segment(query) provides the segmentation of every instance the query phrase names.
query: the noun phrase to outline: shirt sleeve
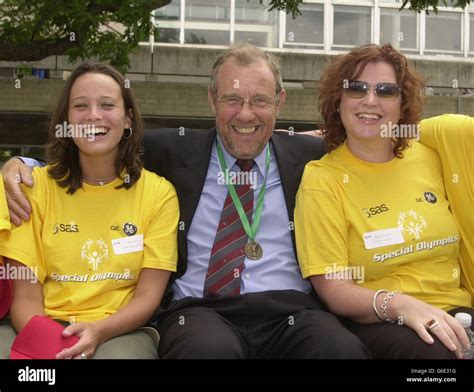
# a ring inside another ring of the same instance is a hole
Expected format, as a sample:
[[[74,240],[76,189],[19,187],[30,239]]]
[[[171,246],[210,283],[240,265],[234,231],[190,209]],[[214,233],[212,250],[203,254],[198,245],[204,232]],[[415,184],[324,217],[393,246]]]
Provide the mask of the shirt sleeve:
[[[448,198],[451,197],[450,202],[454,204],[455,200],[467,198],[472,196],[474,180],[474,155],[472,151],[474,147],[474,117],[464,115],[448,114],[427,119],[420,122],[420,141],[424,144],[438,152],[441,159],[445,181],[448,193]]]
[[[16,158],[20,159],[21,161],[29,167],[31,168],[38,167],[43,167],[47,164],[46,163],[37,159],[25,157],[17,156]]]
[[[177,268],[178,251],[177,248],[177,231],[179,216],[179,207],[178,198],[174,188],[167,180],[161,177],[150,202],[154,205],[152,216],[149,224],[144,235],[144,260],[142,268],[148,268],[161,269],[175,272]]]
[[[470,144],[472,147],[474,136],[474,117],[464,115],[450,114],[445,114],[420,121],[420,141],[424,144],[437,151],[443,157],[443,153],[454,147],[461,152],[464,151],[463,145]]]
[[[313,167],[307,165],[297,195],[295,213],[295,232],[299,264],[304,278],[331,272],[340,267],[348,267],[348,231],[343,212],[343,204],[339,193],[336,179],[332,177],[330,172],[322,168]]]
[[[29,221],[25,222],[19,226],[12,228],[9,240],[0,244],[0,255],[17,261],[31,268],[42,285],[47,275],[44,261],[44,257],[42,245],[42,229],[43,225],[42,210],[42,201],[47,193],[47,184],[43,181],[38,168],[33,171],[33,176],[35,184],[33,188],[22,186],[23,190],[27,196],[32,208]]]

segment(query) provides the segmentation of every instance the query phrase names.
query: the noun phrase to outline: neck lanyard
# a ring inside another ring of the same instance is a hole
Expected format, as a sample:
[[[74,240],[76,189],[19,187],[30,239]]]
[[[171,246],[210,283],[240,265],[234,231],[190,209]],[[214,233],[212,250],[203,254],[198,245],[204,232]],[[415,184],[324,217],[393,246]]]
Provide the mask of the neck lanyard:
[[[222,152],[222,148],[216,138],[216,147],[218,159],[221,167],[225,174],[225,180],[227,187],[242,223],[244,229],[250,241],[245,247],[246,255],[251,259],[256,260],[261,258],[263,254],[263,251],[261,247],[255,240],[260,223],[261,215],[263,208],[264,197],[266,192],[266,186],[270,162],[270,151],[268,143],[267,146],[265,172],[265,176],[264,181],[257,198],[257,203],[252,224],[251,226],[234,186],[229,179],[229,172]]]

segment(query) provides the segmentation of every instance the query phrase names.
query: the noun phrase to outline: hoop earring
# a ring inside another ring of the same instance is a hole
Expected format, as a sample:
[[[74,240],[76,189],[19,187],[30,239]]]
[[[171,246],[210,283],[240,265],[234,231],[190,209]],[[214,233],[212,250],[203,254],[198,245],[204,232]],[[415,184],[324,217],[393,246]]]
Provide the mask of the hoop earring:
[[[133,130],[131,126],[130,128],[126,128],[124,129],[124,133],[123,135],[124,139],[128,139],[132,136],[133,132]],[[129,133],[127,135],[126,132],[128,129]]]

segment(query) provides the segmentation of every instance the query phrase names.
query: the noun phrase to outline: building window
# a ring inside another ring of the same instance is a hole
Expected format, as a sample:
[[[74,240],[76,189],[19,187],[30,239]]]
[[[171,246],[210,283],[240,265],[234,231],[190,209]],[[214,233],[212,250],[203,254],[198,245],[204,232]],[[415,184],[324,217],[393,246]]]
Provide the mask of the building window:
[[[403,52],[414,53],[418,51],[419,47],[418,43],[419,41],[417,29],[417,14],[412,11],[399,11],[398,9],[390,8],[381,8],[380,13],[380,44],[390,43],[395,47],[403,51]]]
[[[474,12],[470,14],[470,33],[469,37],[470,47],[470,56],[473,56],[474,58]]]
[[[159,8],[155,10],[155,17],[159,19],[166,20],[179,20],[180,18],[180,0],[173,0],[171,3],[163,7]]]
[[[274,18],[271,14],[275,11],[269,12],[268,13],[269,1],[267,0],[262,1],[258,0],[235,0],[235,21],[238,23],[262,23],[269,24],[273,22]]]
[[[185,28],[185,43],[190,44],[197,44],[218,45],[229,45],[229,31],[215,30],[211,30],[191,29]]]
[[[279,29],[278,14],[275,10],[268,12],[270,0],[235,0],[235,23],[234,42],[247,42],[262,47],[277,47],[278,43],[278,35]]]
[[[185,21],[199,21],[222,22],[224,21],[229,22],[230,18],[230,1],[214,0],[186,0]]]
[[[248,42],[260,47],[277,48],[281,43],[283,48],[317,49],[332,52],[349,51],[356,47],[370,43],[378,38],[381,45],[388,42],[406,54],[419,54],[421,49],[426,55],[445,55],[474,57],[474,4],[468,5],[469,15],[467,20],[461,10],[448,8],[439,0],[439,14],[432,12],[419,14],[409,9],[399,10],[402,0],[378,0],[377,6],[375,0],[332,0],[330,5],[323,0],[308,0],[298,6],[302,14],[293,19],[291,15],[285,15],[274,10],[269,12],[270,0],[184,0],[185,7],[181,9],[182,0],[172,0],[170,4],[155,11],[155,19],[159,34],[154,42],[178,43],[225,46],[232,42]],[[457,0],[447,0],[451,7]],[[325,10],[332,10],[332,15],[325,15]],[[380,14],[379,22],[373,18]],[[324,26],[329,20],[332,26]],[[424,31],[420,31],[420,26],[425,26]],[[230,21],[233,13],[234,20]],[[235,8],[231,13],[233,4]]]
[[[185,43],[190,44],[224,45],[228,45],[230,41],[230,0],[225,1],[221,0],[186,0],[185,21],[185,30],[184,37]]]
[[[180,0],[174,0],[169,4],[156,10],[155,11],[155,24],[158,30],[158,36],[155,37],[155,41],[159,42],[168,43],[180,43],[179,37],[180,31],[179,25],[180,15]]]
[[[371,43],[371,8],[367,7],[361,7],[334,5],[334,12],[333,41],[332,50],[351,50],[353,47]]]
[[[290,13],[286,15],[286,30],[284,47],[294,48],[295,47],[308,47],[323,48],[324,38],[324,10],[322,4],[301,4],[300,9],[303,14],[298,16],[294,20]]]
[[[437,15],[430,11],[430,15],[426,15],[426,39],[425,48],[427,52],[443,54],[461,54],[462,28],[462,13],[456,12],[439,12]]]
[[[158,37],[154,37],[157,42],[170,43],[179,43],[179,35],[180,31],[179,28],[166,28],[158,27]]]

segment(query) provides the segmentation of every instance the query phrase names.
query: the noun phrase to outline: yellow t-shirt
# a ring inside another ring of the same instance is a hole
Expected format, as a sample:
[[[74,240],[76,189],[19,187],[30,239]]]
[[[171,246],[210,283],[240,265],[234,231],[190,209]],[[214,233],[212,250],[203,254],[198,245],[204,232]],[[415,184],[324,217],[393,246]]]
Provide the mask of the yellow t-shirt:
[[[398,290],[443,309],[470,305],[469,293],[460,286],[460,270],[457,258],[458,252],[459,233],[446,200],[439,157],[432,149],[415,142],[412,148],[405,150],[403,159],[396,158],[386,163],[371,163],[363,161],[354,156],[344,144],[321,159],[307,164],[297,196],[295,215],[295,228],[299,263],[304,277],[315,275],[335,273],[340,277],[352,279],[359,285],[372,289]]]
[[[114,188],[123,181],[119,179],[103,186],[93,186],[86,184],[73,195],[69,194],[47,175],[47,167],[33,169],[35,185],[32,189],[24,187],[32,206],[31,220],[12,230],[10,240],[0,246],[0,254],[16,260],[32,268],[43,287],[45,313],[50,317],[66,321],[93,321],[105,318],[115,313],[129,302],[133,296],[141,269],[148,268],[176,271],[177,259],[177,227],[179,216],[178,200],[173,186],[165,179],[143,169],[140,178],[129,190]]]
[[[5,193],[4,189],[4,185],[2,176],[0,174],[0,244],[8,239],[9,233],[10,235],[11,226]],[[3,264],[3,258],[0,254],[0,266],[4,265]]]
[[[11,225],[10,220],[5,193],[3,179],[0,174],[0,243],[8,238],[11,229]],[[0,264],[1,262],[1,255],[0,257]]]
[[[471,294],[472,306],[474,306],[474,117],[449,114],[424,120],[420,122],[421,142],[436,150],[441,158],[443,173],[445,180],[445,187],[452,212],[457,222],[461,236],[459,258],[462,272],[461,281]]]

